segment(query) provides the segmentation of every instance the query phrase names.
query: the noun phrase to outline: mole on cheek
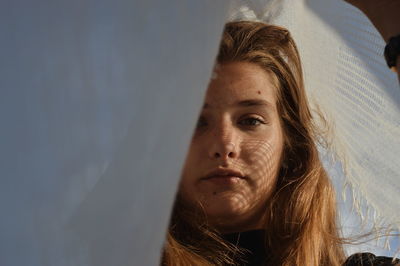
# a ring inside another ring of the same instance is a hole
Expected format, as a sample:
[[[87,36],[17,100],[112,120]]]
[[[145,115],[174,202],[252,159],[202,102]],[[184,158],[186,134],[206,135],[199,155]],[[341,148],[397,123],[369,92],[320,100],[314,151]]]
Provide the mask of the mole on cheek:
[[[215,191],[214,190],[213,195],[216,195],[218,193]]]
[[[256,92],[259,94],[261,94],[261,92],[259,91]]]

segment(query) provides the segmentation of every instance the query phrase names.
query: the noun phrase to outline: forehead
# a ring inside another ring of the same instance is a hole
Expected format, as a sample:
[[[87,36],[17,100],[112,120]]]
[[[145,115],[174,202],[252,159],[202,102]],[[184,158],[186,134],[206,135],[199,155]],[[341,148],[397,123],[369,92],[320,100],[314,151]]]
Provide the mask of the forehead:
[[[267,101],[275,107],[276,99],[276,88],[274,84],[272,75],[254,63],[242,62],[234,62],[225,64],[217,65],[214,71],[214,77],[211,81],[206,96],[206,105],[218,107],[220,105],[228,105],[233,104],[236,102],[251,99],[258,99]]]

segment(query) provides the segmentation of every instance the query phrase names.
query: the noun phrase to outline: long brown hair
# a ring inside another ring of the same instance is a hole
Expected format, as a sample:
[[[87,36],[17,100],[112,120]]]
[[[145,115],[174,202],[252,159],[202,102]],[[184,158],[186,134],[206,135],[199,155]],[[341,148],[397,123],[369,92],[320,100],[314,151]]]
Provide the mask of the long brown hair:
[[[216,63],[222,64],[232,62],[249,62],[258,65],[274,77],[278,96],[277,104],[285,137],[285,147],[276,190],[265,210],[268,218],[266,229],[266,248],[271,257],[267,265],[340,265],[345,261],[341,240],[338,233],[334,190],[318,156],[316,144],[318,135],[313,122],[304,87],[300,58],[295,44],[288,31],[284,28],[257,22],[229,22],[225,27]],[[200,211],[191,214],[178,197],[173,212],[162,261],[163,265],[218,265],[235,264],[240,257],[241,251],[222,240],[218,233],[208,226]]]

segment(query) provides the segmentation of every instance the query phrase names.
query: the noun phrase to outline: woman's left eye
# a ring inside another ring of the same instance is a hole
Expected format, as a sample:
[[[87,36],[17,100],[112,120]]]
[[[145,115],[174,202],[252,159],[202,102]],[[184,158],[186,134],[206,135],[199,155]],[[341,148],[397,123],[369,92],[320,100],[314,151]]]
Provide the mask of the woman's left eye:
[[[264,124],[266,123],[262,120],[258,118],[250,117],[243,119],[239,121],[240,126],[241,125],[248,126],[259,126],[260,124]]]

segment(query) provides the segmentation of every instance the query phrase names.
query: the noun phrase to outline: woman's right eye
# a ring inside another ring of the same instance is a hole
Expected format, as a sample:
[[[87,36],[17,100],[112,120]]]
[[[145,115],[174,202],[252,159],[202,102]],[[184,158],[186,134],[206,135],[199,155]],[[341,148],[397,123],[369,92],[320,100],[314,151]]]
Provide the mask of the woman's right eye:
[[[196,128],[199,129],[206,126],[207,124],[206,119],[204,117],[200,117],[197,122]]]

